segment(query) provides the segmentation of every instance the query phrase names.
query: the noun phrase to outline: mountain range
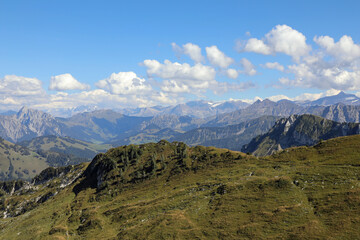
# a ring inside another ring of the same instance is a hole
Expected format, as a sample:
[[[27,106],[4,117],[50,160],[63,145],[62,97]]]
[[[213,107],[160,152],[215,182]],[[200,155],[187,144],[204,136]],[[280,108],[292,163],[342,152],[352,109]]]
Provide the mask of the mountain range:
[[[138,144],[165,139],[171,140],[181,139],[191,145],[197,142],[207,145],[214,145],[220,147],[229,147],[233,149],[239,149],[238,144],[248,143],[254,135],[243,135],[231,144],[224,144],[232,142],[233,132],[225,128],[215,130],[217,136],[209,132],[209,127],[226,127],[239,124],[245,124],[252,120],[265,116],[286,117],[295,114],[312,114],[339,122],[360,122],[360,105],[346,105],[339,103],[328,106],[320,106],[300,105],[288,100],[283,100],[276,102],[266,99],[262,101],[260,100],[244,108],[243,102],[233,101],[212,105],[207,102],[201,102],[195,101],[175,107],[168,111],[151,117],[129,116],[110,110],[98,110],[76,114],[68,118],[60,118],[41,111],[24,107],[17,113],[12,115],[0,115],[0,136],[11,142],[19,142],[37,137],[51,135],[62,137],[68,137],[94,143],[109,143],[113,145]],[[323,98],[321,102],[326,103],[340,102],[350,98],[355,99],[355,95],[341,93],[331,97]],[[204,118],[192,117],[196,115],[205,115],[201,109],[209,109],[209,105],[213,109],[218,108],[217,115]],[[268,129],[268,122],[263,122],[264,126],[256,125],[259,130],[255,134],[264,134]],[[221,109],[227,111],[234,108],[238,109],[231,112],[219,114]],[[201,140],[196,136],[202,132]],[[180,114],[188,114],[193,111],[192,116]]]
[[[226,148],[231,150],[240,151],[243,145],[248,143],[250,140],[258,135],[265,133],[272,127],[279,118],[275,116],[264,116],[257,118],[253,119],[234,125],[230,125],[223,127],[203,127],[194,129],[186,132],[182,134],[179,134],[172,138],[170,138],[170,141],[180,141],[192,146],[200,145],[205,146],[213,146],[221,148]]]
[[[142,108],[131,109],[127,108],[123,109],[116,109],[117,111],[130,116],[137,116],[146,117],[160,115],[164,115],[189,116],[193,118],[204,118],[228,112],[230,112],[247,107],[249,104],[240,100],[233,100],[221,102],[217,102],[205,101],[201,100],[199,101],[192,101],[174,106],[170,106],[166,107],[159,106]]]

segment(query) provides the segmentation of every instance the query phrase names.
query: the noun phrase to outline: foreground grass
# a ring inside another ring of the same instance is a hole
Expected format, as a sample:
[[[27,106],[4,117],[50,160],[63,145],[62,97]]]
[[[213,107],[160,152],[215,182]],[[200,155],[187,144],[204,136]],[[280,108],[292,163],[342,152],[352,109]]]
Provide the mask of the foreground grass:
[[[85,179],[93,175],[84,176],[75,183],[61,190],[57,190],[58,194],[33,209],[18,216],[0,220],[0,239],[239,239],[360,239],[360,147],[360,136],[351,136],[329,140],[310,148],[304,147],[289,149],[275,155],[264,158],[257,158],[223,149],[209,148],[186,148],[186,154],[177,151],[178,146],[169,143],[162,146],[147,143],[146,149],[134,164],[120,171],[123,161],[117,161],[117,165],[104,176],[105,181],[97,186]],[[17,196],[7,196],[5,202],[17,201],[32,198],[34,193],[27,193]],[[123,149],[112,149],[102,159],[115,159]],[[144,169],[148,161],[154,161],[158,166],[146,175]],[[38,190],[35,194],[44,194],[50,186]],[[140,168],[145,178],[134,177]],[[154,150],[158,155],[153,158]]]

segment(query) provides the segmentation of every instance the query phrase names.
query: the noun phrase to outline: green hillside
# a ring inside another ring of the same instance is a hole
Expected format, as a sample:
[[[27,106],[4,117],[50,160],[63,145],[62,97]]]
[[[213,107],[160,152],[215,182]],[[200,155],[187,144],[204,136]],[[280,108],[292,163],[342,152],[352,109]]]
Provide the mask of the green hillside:
[[[360,239],[360,233],[360,135],[330,139],[312,147],[290,148],[271,156],[258,158],[238,152],[210,147],[189,147],[182,143],[161,141],[156,144],[133,145],[110,149],[107,153],[98,155],[89,165],[85,164],[60,170],[48,169],[34,180],[34,185],[13,182],[2,184],[1,213],[3,217],[0,221],[0,234],[3,239]],[[17,191],[10,194],[16,187]],[[79,178],[75,177],[84,172]]]
[[[0,180],[20,179],[30,179],[47,167],[48,167],[47,159],[32,151],[24,147],[12,143],[0,138]]]
[[[85,161],[91,161],[96,154],[100,152],[105,152],[112,147],[110,144],[96,144],[83,141],[68,137],[47,136],[39,137],[27,141],[23,141],[18,144],[37,152],[42,153],[42,155],[48,155],[47,152],[55,153],[59,153],[63,155],[67,155],[71,162],[73,164]]]
[[[70,164],[78,164],[82,162],[91,161],[96,154],[100,152],[104,152],[112,146],[107,144],[100,145],[89,143],[66,137],[46,136],[44,137],[39,137],[28,141],[24,141],[18,144],[14,144],[5,140],[0,138],[0,180],[9,180],[18,179],[29,180],[46,168],[50,166],[56,167],[69,165]]]

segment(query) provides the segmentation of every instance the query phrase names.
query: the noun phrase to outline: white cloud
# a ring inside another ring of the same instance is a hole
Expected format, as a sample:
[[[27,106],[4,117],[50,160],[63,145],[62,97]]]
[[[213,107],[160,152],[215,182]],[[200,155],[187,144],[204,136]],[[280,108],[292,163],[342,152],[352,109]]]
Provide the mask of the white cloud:
[[[10,97],[5,97],[2,99],[0,99],[0,103],[6,105],[19,105],[19,101],[18,103],[14,98]]]
[[[6,75],[4,78],[0,78],[0,110],[15,110],[24,105],[30,106],[38,102],[48,101],[46,91],[42,87],[42,82],[35,78],[31,78],[13,75]]]
[[[352,38],[349,36],[345,35],[341,37],[339,41],[335,43],[333,38],[326,36],[314,37],[314,41],[320,46],[329,54],[338,59],[349,62],[354,60],[358,58],[360,58],[360,45],[354,43]]]
[[[184,45],[181,46],[183,47],[178,46],[176,43],[172,43],[173,50],[178,53],[188,55],[191,59],[197,63],[203,62],[204,60],[204,58],[201,53],[201,48],[197,45],[190,43],[188,43]]]
[[[181,64],[177,62],[172,62],[166,59],[163,64],[155,60],[145,60],[143,63],[146,68],[147,66],[147,73],[151,76],[159,77],[160,78],[165,79],[164,84],[162,88],[163,91],[174,92],[189,92],[193,89],[203,91],[207,89],[212,87],[212,85],[216,84],[215,78],[216,72],[212,67],[203,65],[199,63],[192,66],[186,63]]]
[[[310,56],[304,57],[300,63],[288,66],[288,70],[294,77],[284,77],[278,80],[283,85],[297,86],[311,88],[345,90],[360,90],[360,46],[354,43],[351,37],[347,36],[341,37],[339,41],[335,42],[331,37],[325,36],[315,37],[314,41],[321,47],[320,51],[315,52]]]
[[[262,101],[263,99],[258,96],[256,96],[252,99],[239,99],[242,101],[249,104],[253,104],[255,102],[259,100]]]
[[[5,96],[28,96],[41,95],[45,93],[45,92],[42,87],[42,82],[39,80],[35,78],[29,78],[20,76],[12,75],[6,75],[4,78],[0,79],[0,95]]]
[[[279,82],[284,85],[288,85],[298,87],[302,87],[324,89],[351,90],[356,90],[360,89],[360,71],[352,71],[349,69],[343,68],[337,64],[330,64],[326,62],[319,58],[318,61],[309,63],[305,62],[296,65],[292,65],[288,67],[290,73],[294,74],[294,78],[284,77],[279,79]]]
[[[291,100],[290,98],[284,95],[276,95],[266,98],[268,99],[275,102],[286,99],[287,100]]]
[[[252,76],[256,74],[257,73],[255,69],[255,67],[248,59],[244,58],[243,57],[240,61],[241,65],[242,64],[244,71],[243,69],[242,73]]]
[[[97,87],[108,91],[113,94],[125,95],[138,94],[151,90],[151,86],[150,86],[146,83],[145,79],[137,77],[137,75],[133,72],[118,72],[120,73],[115,73],[111,74],[111,76],[105,79],[98,81],[96,84]]]
[[[324,92],[316,93],[304,93],[295,97],[291,98],[285,95],[279,94],[281,95],[276,95],[268,97],[266,98],[268,99],[275,102],[286,99],[286,100],[302,102],[307,101],[313,101],[318,99],[324,97],[330,96],[337,95],[340,91],[333,89],[331,89]],[[251,104],[258,100],[263,100],[259,97],[255,97],[254,99],[244,99],[240,100]]]
[[[276,25],[270,32],[266,34],[263,40],[258,39],[254,38],[249,39],[245,45],[243,50],[249,52],[254,52],[263,54],[267,55],[277,53],[283,53],[293,57],[297,61],[303,56],[307,55],[311,49],[310,45],[306,45],[306,38],[303,34],[292,28],[286,25]]]
[[[265,63],[266,64],[262,66],[265,68],[272,69],[275,69],[282,72],[284,71],[284,66],[280,64],[277,62],[269,62]]]
[[[267,55],[271,54],[272,53],[272,49],[263,42],[263,40],[261,40],[254,38],[252,38],[248,40],[244,48],[244,51],[249,52],[253,52],[262,54]]]
[[[210,46],[212,47],[206,47],[207,58],[212,65],[221,67],[222,68],[226,68],[235,61],[231,58],[227,56],[215,46]]]
[[[210,90],[217,94],[229,91],[242,91],[255,85],[250,82],[240,83],[235,83],[219,82],[215,80],[216,72],[214,68],[198,63],[193,66],[185,63],[172,62],[166,59],[163,64],[155,60],[146,60],[142,63],[147,67],[147,72],[150,77],[158,77],[162,79],[161,85],[160,87],[163,92],[176,94],[185,93],[189,93],[198,95],[203,92]],[[234,78],[237,73],[234,74],[233,70],[228,69]],[[225,70],[224,74],[229,74],[229,72]]]
[[[72,76],[71,74],[67,73],[65,74],[58,75],[56,76],[52,76],[51,79],[49,87],[49,90],[65,91],[68,90],[85,90],[90,88],[90,86],[86,84],[81,83]]]
[[[226,76],[232,79],[236,79],[238,76],[239,75],[237,70],[233,69],[229,68],[231,69],[227,69],[226,72]]]
[[[330,89],[324,92],[318,93],[304,93],[300,95],[293,98],[294,101],[301,101],[299,102],[306,101],[313,101],[323,97],[331,96],[336,95],[341,91],[334,89]]]
[[[183,99],[171,97],[166,93],[162,92],[158,92],[157,94],[153,94],[152,96],[152,100],[155,100],[153,101],[158,102],[169,105],[171,104],[172,105],[179,103],[178,102],[183,100]]]
[[[166,92],[179,93],[185,93],[190,92],[190,90],[189,86],[184,84],[180,82],[176,82],[175,80],[165,80],[164,79],[163,84],[161,87],[162,91]]]

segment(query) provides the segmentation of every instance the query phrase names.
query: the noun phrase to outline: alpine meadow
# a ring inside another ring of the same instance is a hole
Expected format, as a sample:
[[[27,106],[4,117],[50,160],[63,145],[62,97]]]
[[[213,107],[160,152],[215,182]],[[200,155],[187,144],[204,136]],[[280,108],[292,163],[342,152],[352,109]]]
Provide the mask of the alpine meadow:
[[[153,239],[302,239],[360,239],[360,33],[358,29],[360,2],[355,0],[335,1],[270,1],[260,0],[188,1],[142,1],[0,0],[0,239],[8,240]]]

